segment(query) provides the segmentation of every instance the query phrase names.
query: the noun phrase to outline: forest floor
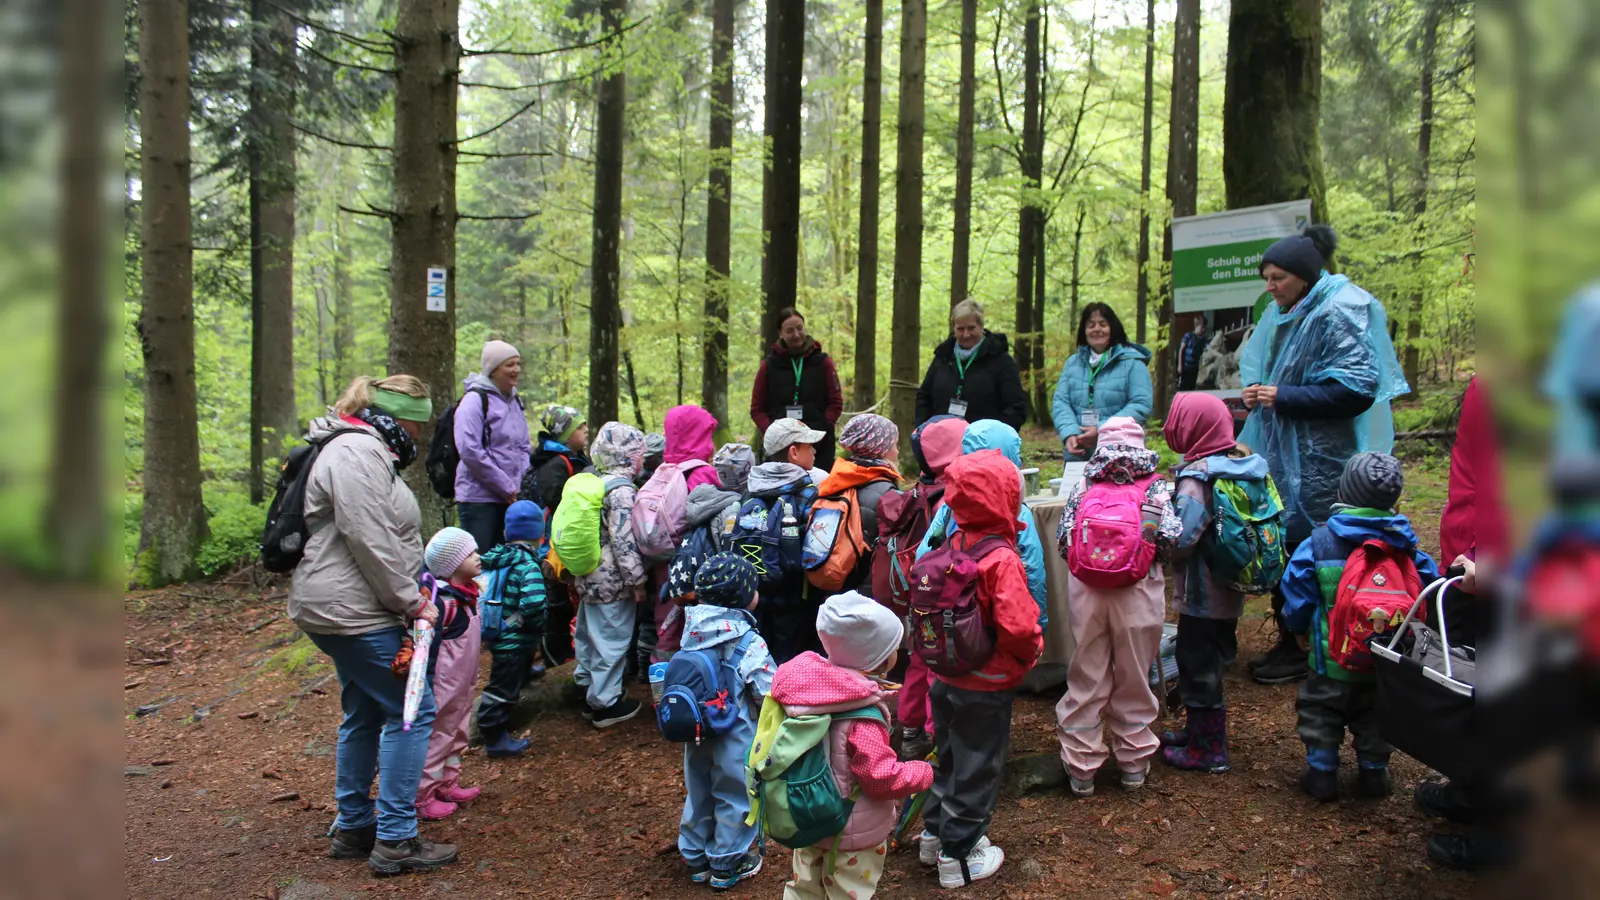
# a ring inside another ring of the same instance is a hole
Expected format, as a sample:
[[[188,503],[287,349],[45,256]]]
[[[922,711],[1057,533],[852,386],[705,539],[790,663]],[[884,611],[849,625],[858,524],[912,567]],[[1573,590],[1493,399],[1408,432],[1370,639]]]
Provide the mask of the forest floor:
[[[600,733],[569,711],[544,714],[524,730],[533,747],[524,759],[489,761],[476,746],[465,757],[464,782],[484,786],[483,797],[445,822],[423,824],[425,837],[460,844],[460,862],[433,874],[374,880],[364,862],[326,859],[340,690],[326,662],[283,615],[283,584],[262,587],[218,582],[128,595],[125,605],[125,895],[152,900],[207,897],[294,899],[388,896],[697,898],[709,890],[689,884],[674,845],[682,799],[681,750],[660,740],[645,716]],[[1397,754],[1395,797],[1319,805],[1295,789],[1304,759],[1295,731],[1294,684],[1267,688],[1249,681],[1240,663],[1227,677],[1233,770],[1223,777],[1178,772],[1157,764],[1144,791],[1126,795],[1108,780],[1094,798],[1073,801],[1062,789],[1000,800],[990,834],[1009,856],[1000,876],[961,892],[975,898],[1123,897],[1127,896],[1468,897],[1475,891],[1471,878],[1433,869],[1423,853],[1424,840],[1441,825],[1417,814],[1410,791],[1429,772]],[[1434,460],[1409,467],[1408,507],[1426,548],[1435,550],[1444,468]],[[1023,696],[1014,715],[1012,757],[1056,753],[1051,696]],[[908,850],[892,856],[878,895],[886,900],[930,896],[938,883]],[[731,893],[777,898],[790,869],[788,851],[770,842],[765,871]],[[1266,649],[1271,631],[1259,600],[1240,625],[1241,659]],[[1354,770],[1347,749],[1343,778],[1348,793]],[[631,685],[633,697],[647,698],[646,686]]]

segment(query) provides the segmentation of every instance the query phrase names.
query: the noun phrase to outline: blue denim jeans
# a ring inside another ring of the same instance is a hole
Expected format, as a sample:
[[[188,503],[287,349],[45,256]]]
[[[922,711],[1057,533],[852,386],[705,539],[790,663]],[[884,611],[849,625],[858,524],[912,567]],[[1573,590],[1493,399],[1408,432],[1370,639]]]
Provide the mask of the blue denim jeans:
[[[436,710],[431,684],[425,690],[415,722],[409,731],[401,730],[405,682],[392,674],[390,664],[399,649],[404,629],[397,627],[358,635],[307,634],[314,644],[332,659],[342,688],[341,701],[344,717],[340,727],[336,761],[337,828],[349,830],[377,823],[377,838],[386,841],[402,841],[418,835],[415,802]],[[379,790],[376,803],[368,796],[376,776]]]
[[[707,864],[714,870],[732,870],[755,844],[758,836],[758,826],[744,824],[750,805],[745,782],[745,763],[755,732],[755,724],[747,710],[728,733],[699,744],[686,744],[684,754],[684,773],[686,796],[678,841],[680,852],[690,867]]]

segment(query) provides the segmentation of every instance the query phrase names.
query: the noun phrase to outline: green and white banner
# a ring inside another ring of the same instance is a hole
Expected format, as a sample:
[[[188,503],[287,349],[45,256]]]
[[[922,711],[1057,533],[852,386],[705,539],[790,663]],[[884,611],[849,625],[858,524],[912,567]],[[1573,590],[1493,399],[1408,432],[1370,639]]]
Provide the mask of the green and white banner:
[[[1256,306],[1266,292],[1258,269],[1264,250],[1278,239],[1302,232],[1311,220],[1311,200],[1301,200],[1201,216],[1179,218],[1172,220],[1174,312],[1183,313]]]

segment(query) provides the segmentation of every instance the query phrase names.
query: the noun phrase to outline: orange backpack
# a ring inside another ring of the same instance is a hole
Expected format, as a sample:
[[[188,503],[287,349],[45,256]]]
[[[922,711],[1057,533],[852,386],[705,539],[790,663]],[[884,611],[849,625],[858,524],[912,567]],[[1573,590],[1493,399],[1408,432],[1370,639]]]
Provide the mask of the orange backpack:
[[[802,562],[811,585],[823,591],[840,591],[872,551],[864,536],[857,488],[850,488],[840,493],[817,499],[812,506],[802,554]]]

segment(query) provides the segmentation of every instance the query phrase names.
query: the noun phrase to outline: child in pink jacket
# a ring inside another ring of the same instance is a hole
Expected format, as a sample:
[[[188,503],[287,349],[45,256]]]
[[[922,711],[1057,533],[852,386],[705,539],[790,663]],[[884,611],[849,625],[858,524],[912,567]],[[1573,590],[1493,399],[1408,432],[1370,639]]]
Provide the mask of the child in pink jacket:
[[[1158,652],[1165,614],[1165,583],[1161,564],[1183,529],[1173,507],[1170,483],[1157,474],[1158,454],[1145,448],[1143,427],[1129,417],[1113,417],[1103,424],[1083,479],[1070,493],[1058,531],[1058,548],[1065,558],[1077,536],[1074,521],[1087,492],[1096,481],[1123,484],[1147,482],[1141,506],[1143,540],[1154,543],[1157,556],[1147,573],[1130,587],[1094,588],[1069,575],[1070,625],[1076,648],[1068,670],[1068,691],[1056,707],[1058,735],[1072,794],[1081,798],[1094,794],[1096,770],[1114,753],[1123,789],[1131,791],[1141,788],[1160,742],[1151,727],[1159,715],[1159,704],[1149,682],[1150,667]],[[1110,753],[1102,735],[1106,726],[1112,735]]]
[[[663,428],[665,443],[663,463],[678,465],[683,471],[687,493],[704,484],[722,488],[717,468],[712,463],[716,450],[714,435],[718,422],[706,409],[690,404],[672,407],[665,415]],[[650,568],[650,598],[640,612],[641,619],[650,619],[647,627],[642,621],[640,626],[653,628],[656,635],[651,656],[653,661],[667,661],[680,648],[684,617],[671,615],[677,606],[674,600],[663,596],[669,562],[660,562]]]
[[[808,651],[779,667],[770,694],[792,716],[836,713],[876,706],[885,718],[837,720],[829,733],[830,766],[842,796],[858,796],[850,817],[841,835],[793,852],[793,877],[785,886],[783,900],[870,900],[881,877],[887,860],[888,840],[897,818],[897,801],[932,787],[933,767],[919,760],[900,762],[891,746],[888,722],[890,697],[876,679],[894,666],[903,636],[903,624],[889,609],[853,591],[829,598],[819,610],[816,625],[828,658]]]
[[[480,794],[480,788],[460,786],[461,755],[468,747],[469,723],[476,687],[481,644],[481,625],[475,610],[479,592],[475,579],[483,571],[476,543],[471,534],[457,527],[444,527],[429,540],[424,552],[425,567],[437,580],[439,615],[431,680],[437,708],[416,799],[418,818],[437,821],[454,813],[459,805],[470,802]]]

